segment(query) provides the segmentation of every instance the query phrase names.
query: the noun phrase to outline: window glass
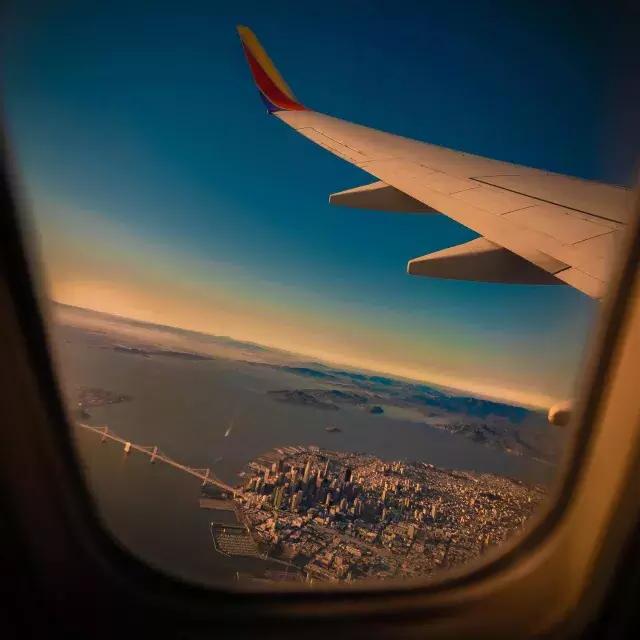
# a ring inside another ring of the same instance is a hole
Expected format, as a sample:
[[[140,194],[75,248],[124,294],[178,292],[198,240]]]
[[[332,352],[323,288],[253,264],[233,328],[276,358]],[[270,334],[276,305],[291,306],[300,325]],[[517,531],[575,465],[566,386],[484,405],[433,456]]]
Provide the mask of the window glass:
[[[569,7],[525,5],[328,2],[301,12],[298,3],[150,3],[136,1],[46,3],[28,0],[5,7],[2,65],[4,107],[17,170],[34,232],[29,240],[43,272],[51,345],[79,457],[99,515],[118,543],[159,569],[192,581],[242,588],[266,582],[300,584],[426,577],[485,558],[522,531],[550,494],[571,429],[565,426],[587,345],[626,228],[628,188],[631,183],[638,142],[637,97],[631,94],[635,42],[630,23],[605,11],[575,14]],[[242,22],[251,26],[282,74],[282,78],[250,31],[235,29]],[[354,122],[404,137],[392,138],[354,126]]]

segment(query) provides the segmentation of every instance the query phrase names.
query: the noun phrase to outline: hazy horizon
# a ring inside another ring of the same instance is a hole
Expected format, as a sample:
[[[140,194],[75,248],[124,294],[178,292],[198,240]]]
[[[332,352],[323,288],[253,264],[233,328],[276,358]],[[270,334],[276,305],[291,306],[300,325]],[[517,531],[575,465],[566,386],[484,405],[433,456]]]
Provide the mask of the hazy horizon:
[[[531,409],[548,409],[550,404],[537,404],[533,402],[527,403],[520,398],[486,392],[475,388],[463,387],[445,383],[423,377],[417,378],[386,369],[369,368],[347,361],[336,361],[306,353],[294,351],[274,345],[257,342],[243,337],[202,331],[188,327],[156,322],[91,308],[74,305],[51,299],[51,302],[55,305],[66,307],[76,310],[109,316],[120,321],[131,321],[149,325],[160,330],[166,329],[192,332],[199,335],[221,339],[229,339],[244,344],[253,345],[282,353],[290,357],[297,357],[297,364],[318,364],[322,366],[331,367],[339,366],[357,372],[382,375],[405,381],[429,385],[451,392],[469,394],[479,398],[502,402]]]

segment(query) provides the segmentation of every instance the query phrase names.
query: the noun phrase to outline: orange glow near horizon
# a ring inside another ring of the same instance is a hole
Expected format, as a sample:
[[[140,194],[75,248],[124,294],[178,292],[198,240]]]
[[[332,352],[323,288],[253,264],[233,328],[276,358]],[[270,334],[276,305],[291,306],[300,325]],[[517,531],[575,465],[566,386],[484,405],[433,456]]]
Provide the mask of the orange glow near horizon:
[[[235,312],[227,306],[214,309],[208,302],[192,303],[186,308],[179,299],[168,305],[166,299],[151,293],[111,282],[86,279],[75,279],[71,281],[56,281],[51,287],[52,298],[61,303],[142,321],[160,324],[252,342],[294,353],[326,363],[392,375],[421,382],[430,383],[489,398],[539,408],[547,408],[559,399],[539,393],[529,393],[495,384],[463,379],[445,372],[431,371],[416,365],[367,357],[357,343],[347,347],[345,341],[331,341],[329,336],[316,335],[317,340],[309,344],[307,331],[296,329],[294,321],[283,326],[276,317],[267,319],[262,313],[257,317]]]
[[[511,354],[491,353],[486,345],[471,343],[465,336],[453,335],[444,327],[436,331],[426,328],[419,340],[379,321],[357,315],[346,304],[341,307],[320,304],[304,291],[293,291],[253,277],[236,278],[233,269],[213,263],[203,265],[173,254],[164,247],[159,248],[106,226],[102,231],[100,245],[78,234],[47,231],[47,243],[40,242],[49,297],[61,303],[153,323],[168,325],[255,343],[298,354],[302,357],[353,368],[378,372],[442,386],[494,399],[543,408],[565,398],[563,389],[549,380],[539,380],[534,387],[528,382],[526,372],[505,373],[500,358],[509,358]]]

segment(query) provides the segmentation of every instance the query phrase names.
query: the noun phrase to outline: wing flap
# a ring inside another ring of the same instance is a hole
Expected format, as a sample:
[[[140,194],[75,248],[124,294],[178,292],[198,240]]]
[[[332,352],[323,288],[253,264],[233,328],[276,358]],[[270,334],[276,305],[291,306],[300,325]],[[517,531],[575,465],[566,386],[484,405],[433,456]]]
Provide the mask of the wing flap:
[[[329,196],[329,203],[338,206],[393,212],[412,213],[434,213],[433,209],[391,186],[380,181],[335,193]]]
[[[450,279],[515,284],[562,284],[551,273],[536,266],[510,251],[491,242],[485,238],[480,237],[468,242],[431,253],[408,262],[407,270],[410,275],[425,276]],[[565,270],[568,266],[558,262],[552,267],[557,271]]]

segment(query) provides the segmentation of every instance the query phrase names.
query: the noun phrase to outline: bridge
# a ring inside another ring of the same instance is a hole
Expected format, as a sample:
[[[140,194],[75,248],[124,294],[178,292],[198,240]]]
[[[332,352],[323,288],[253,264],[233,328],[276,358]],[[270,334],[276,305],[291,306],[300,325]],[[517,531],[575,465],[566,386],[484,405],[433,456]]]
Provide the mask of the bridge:
[[[101,436],[101,441],[111,440],[123,444],[125,453],[129,453],[132,451],[137,451],[150,457],[150,462],[160,461],[189,474],[201,480],[203,487],[209,485],[215,486],[235,496],[237,489],[223,482],[214,475],[209,468],[196,468],[187,466],[172,459],[161,451],[157,446],[145,446],[133,443],[117,435],[106,426],[96,427],[82,423],[76,423],[78,427],[85,429]]]

